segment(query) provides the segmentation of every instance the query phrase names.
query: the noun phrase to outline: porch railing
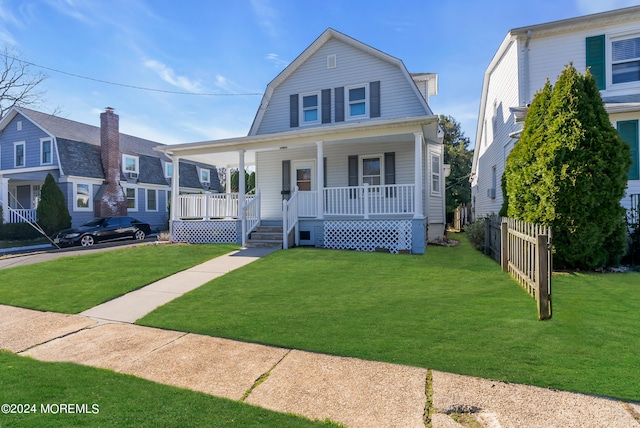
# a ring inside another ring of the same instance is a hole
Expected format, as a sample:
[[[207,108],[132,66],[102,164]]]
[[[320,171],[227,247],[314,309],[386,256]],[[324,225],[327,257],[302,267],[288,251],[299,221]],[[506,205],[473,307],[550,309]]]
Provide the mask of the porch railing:
[[[259,224],[260,220],[260,193],[258,189],[255,194],[251,195],[245,195],[245,199],[246,203],[245,207],[246,217],[246,233],[247,237],[252,231],[254,231]],[[237,210],[237,204],[236,207]]]
[[[299,241],[298,235],[295,231],[299,219],[300,195],[304,193],[312,193],[310,192],[299,192],[298,186],[296,186],[291,196],[288,200],[283,200],[282,204],[283,206],[283,249],[288,249],[289,245],[289,235],[292,230],[294,231],[295,244],[298,245]]]
[[[324,206],[326,215],[363,216],[369,219],[369,215],[384,214],[415,214],[415,196],[413,184],[379,185],[371,186],[366,184],[362,186],[334,187],[324,189]]]
[[[8,213],[8,223],[36,222],[37,218],[36,209],[10,209]]]
[[[239,218],[238,205],[239,197],[237,193],[226,193],[224,194],[188,194],[179,196],[179,208],[178,217],[181,219],[200,219],[204,220],[228,218]],[[246,195],[247,204],[258,196],[256,195]]]

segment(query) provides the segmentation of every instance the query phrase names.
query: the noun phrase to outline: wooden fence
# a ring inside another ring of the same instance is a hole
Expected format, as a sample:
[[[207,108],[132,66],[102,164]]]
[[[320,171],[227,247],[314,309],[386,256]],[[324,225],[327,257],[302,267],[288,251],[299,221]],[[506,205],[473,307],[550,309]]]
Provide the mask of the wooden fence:
[[[539,320],[550,319],[552,315],[551,304],[551,282],[553,267],[551,245],[551,228],[510,219],[491,216],[484,222],[489,233],[485,233],[485,239],[488,245],[490,255],[496,256],[495,248],[500,248],[498,259],[504,271],[510,273],[537,302]],[[500,233],[496,233],[498,221]]]
[[[469,203],[467,204],[462,204],[455,208],[454,212],[453,225],[454,230],[459,231],[463,229],[465,225],[471,222],[471,204]]]

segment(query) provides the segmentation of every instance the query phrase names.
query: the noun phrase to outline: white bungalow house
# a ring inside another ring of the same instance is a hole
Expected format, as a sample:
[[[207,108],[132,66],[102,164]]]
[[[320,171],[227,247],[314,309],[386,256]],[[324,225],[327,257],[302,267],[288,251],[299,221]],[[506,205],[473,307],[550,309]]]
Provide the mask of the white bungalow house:
[[[428,97],[437,93],[437,75],[426,73],[411,75],[400,60],[329,28],[268,85],[248,135],[243,137],[159,147],[161,151],[176,160],[185,159],[225,166],[237,165],[241,170],[253,164],[256,172],[256,192],[244,195],[244,176],[240,174],[240,194],[199,195],[180,195],[176,188],[173,194],[171,220],[172,239],[176,241],[205,242],[238,242],[246,245],[263,237],[258,227],[277,226],[277,239],[285,248],[293,244],[343,249],[425,252],[426,241],[442,238],[445,225],[443,146],[437,118],[428,106]]]
[[[536,91],[542,88],[547,77],[553,84],[564,67],[572,61],[576,69],[583,72],[588,68],[595,77],[612,124],[617,128],[623,140],[630,144],[633,163],[628,178],[627,194],[621,203],[629,210],[633,207],[637,210],[640,191],[639,150],[640,92],[640,5],[581,17],[513,29],[509,31],[485,72],[481,100],[471,178],[473,209],[476,217],[499,212],[503,201],[500,183],[507,156],[518,139],[527,109]]]

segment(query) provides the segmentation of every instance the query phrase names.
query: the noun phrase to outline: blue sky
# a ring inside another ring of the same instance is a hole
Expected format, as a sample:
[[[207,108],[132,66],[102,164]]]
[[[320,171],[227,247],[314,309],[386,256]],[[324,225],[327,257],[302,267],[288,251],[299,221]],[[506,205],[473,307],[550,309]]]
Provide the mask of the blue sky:
[[[480,99],[483,73],[509,29],[640,4],[640,0],[366,0],[307,2],[296,0],[68,0],[0,0],[0,44],[17,49],[23,60],[45,67],[99,80],[165,91],[186,92],[199,95],[188,95],[136,89],[79,78],[51,70],[32,68],[49,76],[42,87],[47,93],[39,110],[50,113],[57,108],[63,117],[99,126],[99,113],[111,105],[120,116],[121,132],[168,144],[208,140],[247,135],[261,98],[267,84],[329,26],[402,60],[410,72],[434,72],[439,74],[439,94],[430,100],[435,114],[451,115],[462,124],[463,131],[473,142]]]

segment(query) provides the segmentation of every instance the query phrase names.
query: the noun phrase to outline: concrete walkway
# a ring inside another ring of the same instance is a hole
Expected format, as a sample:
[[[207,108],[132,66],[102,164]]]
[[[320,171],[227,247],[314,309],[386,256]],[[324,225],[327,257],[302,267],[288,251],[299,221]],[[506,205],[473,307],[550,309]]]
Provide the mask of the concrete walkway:
[[[84,311],[80,314],[97,320],[133,323],[158,307],[208,282],[233,270],[241,267],[275,251],[275,248],[246,248],[218,257],[134,291],[120,297]]]
[[[272,251],[268,249],[246,249],[217,258],[77,315],[43,312],[0,305],[0,348],[45,361],[64,361],[108,369],[163,383],[245,402],[280,412],[289,412],[320,420],[328,419],[353,427],[424,427],[427,420],[433,428],[462,427],[449,414],[464,413],[485,427],[640,427],[640,405],[611,399],[501,382],[405,366],[254,344],[188,333],[139,326],[130,324],[155,308],[225,273],[258,259]]]

